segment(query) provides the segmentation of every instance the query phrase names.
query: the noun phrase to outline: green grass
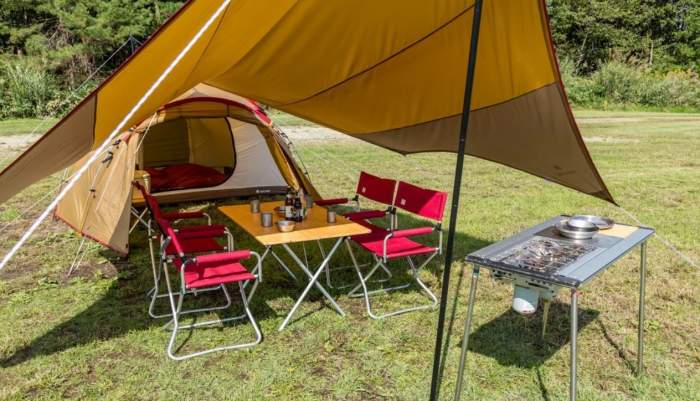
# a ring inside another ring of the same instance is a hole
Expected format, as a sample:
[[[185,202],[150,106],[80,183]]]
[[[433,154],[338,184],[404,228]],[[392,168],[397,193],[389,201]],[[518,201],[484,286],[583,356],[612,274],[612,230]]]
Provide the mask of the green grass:
[[[46,119],[13,119],[0,121],[0,136],[19,135],[32,133],[41,134],[50,128],[57,120],[53,118]]]
[[[368,319],[362,302],[334,291],[348,316],[343,319],[328,308],[315,291],[286,331],[276,331],[300,289],[272,263],[266,265],[266,278],[252,305],[265,336],[263,344],[251,350],[216,354],[181,363],[169,362],[164,353],[169,333],[161,329],[161,323],[146,318],[146,294],[151,282],[144,232],[134,233],[130,259],[122,260],[96,246],[73,278],[64,275],[80,240],[58,223],[47,223],[0,278],[0,399],[175,399],[296,400],[426,400],[428,395],[437,313],[414,313],[379,322]],[[646,376],[636,379],[632,367],[636,358],[637,273],[639,259],[635,251],[584,288],[580,301],[579,368],[579,400],[700,400],[700,307],[698,270],[684,263],[657,239],[650,241],[647,298]],[[597,166],[619,203],[695,261],[700,261],[698,233],[700,194],[700,119],[698,115],[580,111],[581,128]],[[479,284],[464,400],[565,400],[568,396],[568,298],[562,291],[552,309],[546,345],[537,346],[541,315],[524,319],[509,310],[511,289],[483,274]],[[466,161],[455,254],[460,259],[469,252],[559,213],[589,213],[607,215],[621,222],[634,222],[624,211],[597,200],[489,162],[468,157]],[[352,139],[297,141],[297,147],[317,187],[326,196],[351,194],[360,169],[443,190],[451,189],[454,154],[426,154],[404,157]],[[466,307],[469,270],[459,261],[453,270],[442,400],[452,398]],[[250,326],[233,324],[220,329],[195,331],[184,346],[186,350],[252,337]],[[1,225],[52,188],[56,178],[43,181],[0,207]],[[409,290],[375,300],[380,311],[423,301],[416,290]],[[24,218],[21,225],[0,233],[0,249],[7,249],[30,220]],[[436,293],[441,289],[437,262],[421,276]],[[239,247],[257,247],[251,239],[231,224]],[[212,205],[182,205],[193,208],[208,206],[217,221],[227,223]],[[348,271],[334,276],[338,283],[355,279]],[[403,215],[401,223],[413,226],[420,223]],[[312,263],[320,258],[309,246]],[[344,254],[335,264],[348,263]]]

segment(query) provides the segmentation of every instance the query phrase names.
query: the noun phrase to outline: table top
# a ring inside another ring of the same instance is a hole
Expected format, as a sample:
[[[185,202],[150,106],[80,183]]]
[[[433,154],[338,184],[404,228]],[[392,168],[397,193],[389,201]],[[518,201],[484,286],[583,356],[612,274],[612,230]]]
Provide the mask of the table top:
[[[279,232],[275,222],[285,219],[274,212],[274,208],[283,205],[283,201],[261,203],[261,212],[273,212],[273,227],[261,227],[261,213],[253,214],[250,210],[250,204],[219,206],[220,211],[263,245],[268,246],[318,240],[367,234],[371,232],[367,227],[353,222],[339,215],[336,216],[336,223],[327,223],[327,209],[316,205],[309,209],[309,215],[304,221],[296,223],[294,231],[287,233]]]
[[[466,258],[466,262],[480,265],[490,269],[528,277],[553,285],[566,287],[577,288],[585,284],[635,247],[648,239],[654,232],[653,228],[632,226],[623,224],[615,224],[611,229],[601,230],[590,240],[571,240],[560,236],[554,227],[557,223],[571,216],[558,216],[470,254]],[[584,245],[591,250],[583,254],[574,261],[552,274],[539,273],[528,269],[503,263],[501,257],[506,252],[525,243],[534,238],[554,239],[559,242]]]

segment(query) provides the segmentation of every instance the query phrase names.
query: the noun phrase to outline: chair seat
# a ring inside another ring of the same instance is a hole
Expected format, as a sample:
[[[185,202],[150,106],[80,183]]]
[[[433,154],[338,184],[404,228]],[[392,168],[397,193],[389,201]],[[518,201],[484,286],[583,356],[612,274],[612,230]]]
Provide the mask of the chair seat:
[[[390,259],[415,255],[435,253],[437,248],[424,245],[408,238],[390,238],[387,242],[387,258]],[[384,245],[384,239],[390,232],[380,227],[368,224],[362,224],[371,229],[371,233],[352,237],[352,240],[365,249],[379,257],[383,257]]]
[[[249,272],[241,263],[223,263],[218,265],[203,267],[199,265],[188,265],[184,273],[185,284],[187,288],[201,288],[210,287],[218,285],[244,281],[254,280],[255,276]]]
[[[190,239],[185,239],[179,240],[185,254],[193,254],[207,252],[223,251],[225,248],[212,238],[194,238]],[[166,253],[169,255],[176,255],[177,253],[173,243],[170,243],[166,249]]]

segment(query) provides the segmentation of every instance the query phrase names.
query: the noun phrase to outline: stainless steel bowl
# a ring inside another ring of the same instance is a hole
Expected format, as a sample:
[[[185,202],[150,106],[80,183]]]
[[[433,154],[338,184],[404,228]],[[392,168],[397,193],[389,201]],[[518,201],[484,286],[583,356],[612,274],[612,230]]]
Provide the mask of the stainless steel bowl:
[[[572,219],[567,219],[560,222],[555,226],[556,230],[563,236],[571,239],[582,240],[591,239],[598,231],[598,227],[591,223],[579,220],[580,221],[574,221],[572,226]]]
[[[589,221],[584,219],[580,219],[575,217],[568,219],[567,224],[568,228],[575,231],[597,231],[598,229],[596,225]]]
[[[609,229],[614,225],[614,221],[611,219],[606,217],[591,215],[576,215],[571,218],[571,220],[584,220],[589,222],[597,226],[601,230]]]
[[[293,231],[295,227],[295,222],[287,220],[281,220],[277,222],[278,231],[282,232],[287,233]]]

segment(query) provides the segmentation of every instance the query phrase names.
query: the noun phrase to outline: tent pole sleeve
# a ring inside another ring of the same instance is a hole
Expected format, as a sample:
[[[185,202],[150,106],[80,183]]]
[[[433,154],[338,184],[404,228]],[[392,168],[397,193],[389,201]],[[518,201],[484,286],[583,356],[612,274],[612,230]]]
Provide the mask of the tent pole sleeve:
[[[2,270],[40,225],[49,215],[88,169],[92,163],[96,161],[113,142],[122,131],[125,126],[134,115],[153,94],[156,90],[188,53],[220,15],[226,10],[232,0],[223,0],[221,4],[156,80],[97,149],[95,150],[93,155],[78,169],[54,199],[4,257],[0,263],[0,270]]]
[[[475,0],[468,64],[466,75],[465,90],[459,138],[459,144],[455,169],[454,183],[445,257],[439,313],[436,331],[436,337],[430,395],[429,401],[436,401],[438,397],[441,367],[440,365],[442,350],[444,325],[449,287],[449,283],[456,231],[463,166],[466,147],[474,79],[482,8],[482,0]]]

